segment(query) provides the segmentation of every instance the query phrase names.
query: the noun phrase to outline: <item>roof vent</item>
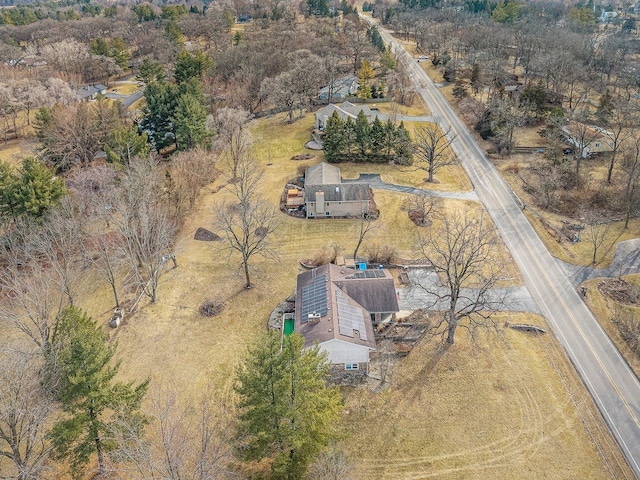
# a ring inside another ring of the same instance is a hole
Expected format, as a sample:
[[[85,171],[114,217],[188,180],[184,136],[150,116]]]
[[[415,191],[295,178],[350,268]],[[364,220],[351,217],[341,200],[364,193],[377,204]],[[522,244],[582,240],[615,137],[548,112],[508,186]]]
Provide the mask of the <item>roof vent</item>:
[[[335,188],[336,193],[339,193],[339,188],[337,185]]]

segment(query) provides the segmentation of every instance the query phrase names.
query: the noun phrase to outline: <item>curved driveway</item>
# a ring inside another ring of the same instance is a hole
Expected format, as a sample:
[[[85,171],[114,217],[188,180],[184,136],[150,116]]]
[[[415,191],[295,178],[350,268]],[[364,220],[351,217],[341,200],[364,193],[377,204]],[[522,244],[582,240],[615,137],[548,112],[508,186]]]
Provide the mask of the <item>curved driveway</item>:
[[[433,190],[393,184],[387,183],[381,180],[380,174],[360,174],[357,179],[343,179],[341,183],[368,183],[371,188],[398,192],[411,194],[428,196],[442,198],[448,198],[462,200],[479,201],[478,196],[474,191],[462,192],[453,191],[455,192]]]
[[[525,279],[525,284],[571,360],[617,441],[636,476],[640,478],[640,383],[618,351],[579,296],[571,282],[548,251],[520,209],[520,202],[492,164],[444,97],[423,70],[386,30],[378,27],[382,38],[405,64],[418,93],[423,97],[432,114],[444,129],[451,127],[455,136],[452,147],[474,185],[476,193],[487,209]],[[370,18],[363,16],[364,21],[373,22]]]

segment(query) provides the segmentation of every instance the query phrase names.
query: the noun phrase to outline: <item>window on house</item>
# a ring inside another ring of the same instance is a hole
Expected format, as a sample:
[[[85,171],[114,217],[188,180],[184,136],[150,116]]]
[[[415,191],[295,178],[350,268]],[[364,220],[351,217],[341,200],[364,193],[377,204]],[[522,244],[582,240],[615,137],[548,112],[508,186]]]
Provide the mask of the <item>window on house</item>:
[[[349,363],[345,364],[345,370],[359,370],[359,364],[357,363]]]
[[[325,214],[327,217],[330,216],[330,212],[327,211]]]
[[[328,207],[330,205],[329,202],[326,202],[326,206]]]
[[[341,205],[342,203],[343,202],[338,202],[338,205]]]
[[[600,143],[595,143],[595,147],[600,147]]]

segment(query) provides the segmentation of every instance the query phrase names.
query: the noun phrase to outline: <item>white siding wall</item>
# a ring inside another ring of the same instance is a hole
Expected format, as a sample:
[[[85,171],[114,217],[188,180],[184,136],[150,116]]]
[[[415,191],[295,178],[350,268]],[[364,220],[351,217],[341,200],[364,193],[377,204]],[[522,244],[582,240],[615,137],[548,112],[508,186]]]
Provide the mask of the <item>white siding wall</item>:
[[[328,352],[330,362],[333,364],[356,363],[369,363],[369,354],[370,348],[363,346],[354,344],[336,339],[334,339],[320,344],[320,348]]]

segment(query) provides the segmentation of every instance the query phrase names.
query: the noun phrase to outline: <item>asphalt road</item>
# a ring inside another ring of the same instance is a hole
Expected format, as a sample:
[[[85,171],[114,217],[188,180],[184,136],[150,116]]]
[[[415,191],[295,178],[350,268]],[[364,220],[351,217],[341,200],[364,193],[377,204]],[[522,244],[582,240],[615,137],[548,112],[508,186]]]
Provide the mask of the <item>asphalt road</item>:
[[[382,37],[397,55],[404,58],[417,92],[424,98],[433,115],[444,129],[450,127],[455,136],[452,147],[473,183],[476,193],[487,209],[519,268],[531,295],[564,348],[621,448],[637,478],[640,478],[640,383],[582,300],[569,280],[541,241],[521,210],[521,202],[506,183],[444,97],[422,69],[388,32],[379,27]]]

